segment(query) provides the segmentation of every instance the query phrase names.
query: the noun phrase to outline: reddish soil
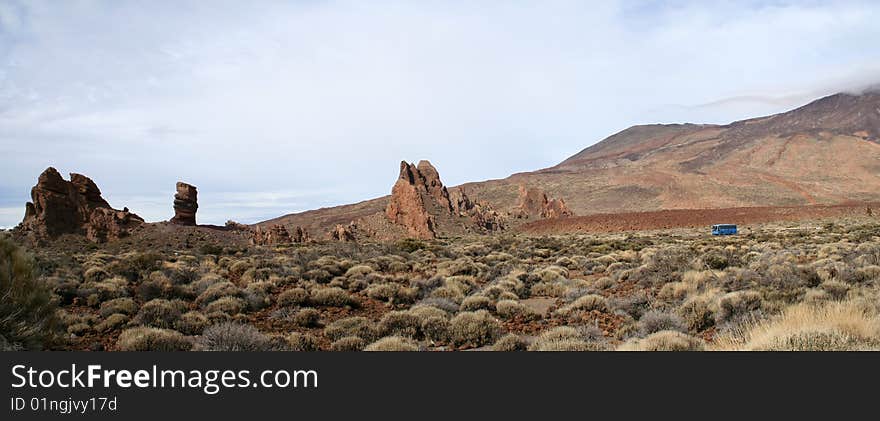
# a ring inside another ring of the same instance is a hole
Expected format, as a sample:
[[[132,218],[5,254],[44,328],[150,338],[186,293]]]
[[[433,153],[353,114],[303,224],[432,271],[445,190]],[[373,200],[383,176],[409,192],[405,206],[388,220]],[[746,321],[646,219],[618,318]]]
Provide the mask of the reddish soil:
[[[584,232],[610,232],[705,227],[721,223],[729,223],[743,225],[777,221],[790,221],[851,216],[866,216],[866,208],[880,209],[880,203],[848,203],[836,205],[820,205],[792,207],[749,207],[714,209],[686,209],[608,214],[599,214],[550,220],[543,220],[525,224],[519,228],[522,232],[533,234],[554,234]]]

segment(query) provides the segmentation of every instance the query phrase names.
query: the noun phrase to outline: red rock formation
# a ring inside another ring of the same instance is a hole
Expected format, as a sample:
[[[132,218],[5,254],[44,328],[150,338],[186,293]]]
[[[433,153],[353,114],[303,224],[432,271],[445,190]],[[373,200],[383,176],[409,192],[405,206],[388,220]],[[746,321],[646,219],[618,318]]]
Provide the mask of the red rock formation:
[[[473,202],[467,195],[462,187],[457,187],[449,194],[450,200],[453,210],[458,216],[469,217],[476,226],[481,229],[489,232],[502,230],[505,226],[507,217],[494,209],[489,203],[481,201]]]
[[[262,227],[258,226],[254,229],[253,234],[252,243],[258,245],[265,245],[288,244],[292,242],[291,236],[287,228],[280,224],[275,224],[265,231]]]
[[[26,203],[26,214],[20,226],[24,231],[43,239],[53,238],[63,234],[83,234],[93,241],[101,242],[127,236],[133,228],[142,224],[144,219],[129,212],[127,208],[120,211],[111,208],[107,201],[102,198],[100,190],[94,182],[86,176],[73,173],[70,181],[64,180],[57,170],[50,167],[39,176],[38,183],[31,190],[32,202]]]
[[[292,230],[291,236],[291,240],[295,243],[305,243],[311,241],[311,237],[307,231],[301,227],[297,226]]]
[[[386,210],[386,215],[393,223],[401,225],[406,228],[408,235],[421,239],[432,239],[436,237],[434,217],[428,212],[427,201],[432,200],[437,201],[441,207],[451,210],[448,193],[440,182],[438,173],[428,161],[421,161],[418,166],[401,161],[400,168],[400,175],[392,190],[390,202]]]
[[[252,243],[258,245],[271,245],[295,243],[303,243],[311,240],[308,233],[300,227],[294,227],[291,231],[281,224],[276,224],[265,230],[259,226],[254,229],[253,234]]]
[[[514,215],[519,218],[529,218],[533,219],[548,218],[559,218],[573,215],[572,211],[567,207],[563,199],[559,198],[548,199],[546,193],[539,188],[532,187],[528,189],[525,185],[520,185],[518,203]]]
[[[175,224],[182,225],[188,225],[192,226],[196,225],[196,213],[198,208],[197,197],[197,191],[196,187],[186,183],[181,182],[177,182],[176,187],[176,192],[173,204],[175,215],[170,221]]]
[[[355,232],[357,229],[357,225],[353,222],[346,226],[338,224],[332,229],[328,235],[331,240],[346,242],[352,241],[356,240]]]
[[[392,190],[391,198],[385,214],[392,222],[405,228],[408,236],[420,239],[432,239],[437,237],[438,228],[437,221],[442,220],[447,229],[463,230],[472,233],[475,227],[478,231],[495,231],[503,228],[506,218],[491,207],[488,203],[472,201],[461,187],[457,188],[450,193],[440,180],[438,171],[427,161],[422,160],[416,165],[401,162],[400,175]],[[458,218],[469,218],[470,222],[461,220]]]

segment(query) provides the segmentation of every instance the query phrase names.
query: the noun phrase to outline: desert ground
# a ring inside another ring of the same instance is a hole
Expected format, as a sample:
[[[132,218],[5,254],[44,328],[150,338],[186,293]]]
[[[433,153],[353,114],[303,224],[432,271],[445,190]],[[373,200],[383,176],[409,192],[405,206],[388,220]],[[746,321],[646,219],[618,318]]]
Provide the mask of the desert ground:
[[[408,350],[434,351],[681,350],[880,350],[880,219],[863,214],[746,224],[739,235],[711,236],[707,226],[549,235],[525,231],[500,234],[369,243],[319,241],[302,244],[251,246],[235,232],[219,227],[183,227],[154,223],[128,239],[97,245],[73,235],[33,250],[20,249],[7,234],[2,240],[6,272],[27,273],[29,290],[18,288],[2,305],[17,305],[26,317],[2,344],[7,349],[100,350],[278,350],[311,351]]]

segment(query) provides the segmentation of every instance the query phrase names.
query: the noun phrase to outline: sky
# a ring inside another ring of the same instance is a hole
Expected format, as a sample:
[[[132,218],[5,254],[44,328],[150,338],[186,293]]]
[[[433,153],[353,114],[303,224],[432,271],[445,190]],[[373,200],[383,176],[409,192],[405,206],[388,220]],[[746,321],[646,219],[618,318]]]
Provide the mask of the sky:
[[[199,223],[221,224],[230,219],[248,224],[293,212],[360,201],[388,194],[397,176],[400,161],[432,160],[446,185],[497,178],[551,166],[610,135],[638,123],[722,123],[784,111],[831,93],[857,90],[880,80],[880,2],[870,1],[332,1],[29,1],[0,0],[0,228],[18,224],[38,175],[48,166],[91,176],[113,207],[127,207],[151,222],[170,219],[175,182],[181,180],[199,187]]]

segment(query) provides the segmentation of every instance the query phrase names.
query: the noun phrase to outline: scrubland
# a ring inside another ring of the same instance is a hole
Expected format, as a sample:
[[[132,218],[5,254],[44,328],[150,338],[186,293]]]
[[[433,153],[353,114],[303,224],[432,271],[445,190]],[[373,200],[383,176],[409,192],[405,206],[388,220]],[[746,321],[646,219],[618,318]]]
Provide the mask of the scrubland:
[[[3,299],[0,309],[0,346],[5,349],[170,350],[409,351],[477,350],[512,351],[592,351],[617,350],[684,351],[708,350],[880,350],[880,224],[869,217],[755,226],[736,236],[713,237],[704,229],[542,237],[511,234],[421,241],[405,240],[389,244],[321,243],[267,247],[205,243],[177,249],[79,250],[38,249],[25,252],[4,237],[0,265]]]

